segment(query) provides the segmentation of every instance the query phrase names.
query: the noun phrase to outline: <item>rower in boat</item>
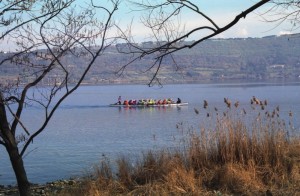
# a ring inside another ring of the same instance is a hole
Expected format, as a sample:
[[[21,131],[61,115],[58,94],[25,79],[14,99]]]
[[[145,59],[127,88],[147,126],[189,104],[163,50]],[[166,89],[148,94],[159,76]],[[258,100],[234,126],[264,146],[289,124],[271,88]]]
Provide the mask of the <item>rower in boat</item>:
[[[120,101],[121,97],[120,95],[117,103],[111,104],[109,105],[111,106],[128,107],[144,107],[146,106],[151,107],[168,106],[179,106],[186,105],[189,103],[183,102],[182,102],[180,98],[177,98],[177,101],[173,101],[171,98],[159,99],[160,100],[152,99],[147,99],[133,100],[135,99],[127,100],[125,99],[123,102]],[[121,102],[121,104],[119,103]]]
[[[181,99],[179,98],[177,98],[177,102],[175,103],[180,104],[181,103]]]

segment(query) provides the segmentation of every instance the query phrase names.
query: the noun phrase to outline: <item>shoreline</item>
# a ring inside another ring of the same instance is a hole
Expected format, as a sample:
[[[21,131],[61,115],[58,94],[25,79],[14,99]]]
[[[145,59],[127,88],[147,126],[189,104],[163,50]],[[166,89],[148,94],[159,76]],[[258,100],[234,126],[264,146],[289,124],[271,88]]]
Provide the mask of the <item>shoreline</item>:
[[[241,84],[239,85],[248,84],[275,84],[273,85],[280,84],[296,84],[294,85],[300,84],[300,77],[296,78],[282,78],[260,79],[243,79],[237,78],[211,79],[191,80],[192,81],[187,80],[183,81],[161,81],[161,84],[158,84],[154,83],[149,86],[161,85],[163,86],[166,85],[172,85],[193,84]],[[82,81],[81,86],[102,86],[121,85],[119,86],[126,85],[149,85],[149,80],[142,80],[144,81],[135,82],[131,81],[111,82],[98,82],[100,83],[83,82]],[[42,85],[39,87],[48,87],[52,85],[50,85]],[[74,85],[71,82],[70,86]],[[21,87],[25,85],[21,84],[20,84]]]
[[[31,184],[32,196],[49,195],[55,195],[62,191],[63,190],[69,189],[80,186],[84,180],[80,179],[62,179],[60,180],[55,181],[51,182],[48,182],[44,184]],[[0,185],[0,196],[19,196],[19,193],[17,185],[10,185],[4,186],[6,185]]]

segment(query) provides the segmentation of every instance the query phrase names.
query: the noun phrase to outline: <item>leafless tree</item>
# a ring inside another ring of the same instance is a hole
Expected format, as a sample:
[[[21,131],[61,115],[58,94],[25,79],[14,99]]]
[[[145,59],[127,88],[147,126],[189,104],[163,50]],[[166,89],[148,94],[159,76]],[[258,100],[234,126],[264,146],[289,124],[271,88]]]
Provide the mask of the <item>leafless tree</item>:
[[[1,47],[10,46],[14,51],[7,52],[0,61],[0,66],[4,67],[17,68],[16,70],[22,70],[17,77],[13,77],[1,78],[0,91],[0,145],[6,149],[17,180],[20,195],[30,195],[30,185],[23,162],[23,157],[28,147],[38,135],[44,131],[53,115],[62,102],[80,86],[85,77],[97,58],[101,56],[107,47],[114,43],[115,39],[110,31],[115,27],[112,18],[118,8],[120,2],[118,0],[87,2],[79,5],[76,0],[30,0],[26,1],[14,0],[2,0],[0,6],[0,41]],[[22,116],[26,111],[28,105],[34,105],[43,108],[43,115],[39,116],[42,122],[36,130],[30,130],[27,124],[23,121]],[[84,58],[85,64],[81,65],[81,70],[74,70],[73,66],[63,61],[63,57],[69,55],[75,60]],[[72,75],[76,72],[81,72],[80,77],[76,78]]]
[[[120,75],[124,71],[126,67],[132,64],[132,62],[145,58],[152,58],[153,62],[146,70],[154,69],[154,73],[149,85],[153,84],[155,82],[159,82],[158,75],[160,69],[166,59],[171,58],[177,68],[177,66],[173,54],[181,50],[191,48],[206,40],[214,37],[222,33],[236,25],[240,20],[246,18],[247,15],[267,3],[272,1],[270,0],[262,0],[255,3],[252,6],[245,10],[241,10],[241,13],[237,15],[234,19],[223,26],[219,25],[213,18],[209,16],[197,5],[197,1],[187,0],[156,0],[154,1],[145,0],[141,1],[130,1],[138,8],[137,10],[146,13],[142,18],[143,25],[148,28],[152,35],[154,40],[152,45],[146,45],[136,44],[133,39],[129,39],[131,31],[123,32],[124,39],[127,41],[127,47],[119,48],[120,52],[126,53],[132,55],[131,61],[119,70]],[[186,30],[182,24],[180,15],[187,12],[194,13],[199,20],[199,25],[194,28]],[[196,37],[195,42],[185,42],[185,40],[192,36]]]

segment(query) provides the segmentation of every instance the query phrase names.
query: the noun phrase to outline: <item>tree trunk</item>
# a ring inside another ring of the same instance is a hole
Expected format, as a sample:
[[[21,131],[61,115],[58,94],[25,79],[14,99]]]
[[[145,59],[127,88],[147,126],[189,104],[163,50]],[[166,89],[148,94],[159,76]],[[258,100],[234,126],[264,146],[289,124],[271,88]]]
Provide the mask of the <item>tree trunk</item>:
[[[0,136],[3,142],[7,152],[10,158],[11,164],[14,170],[18,185],[19,192],[21,196],[30,196],[30,186],[24,166],[22,157],[20,155],[17,144],[15,136],[15,131],[10,129],[10,127],[7,119],[6,112],[1,91],[0,94]]]
[[[30,190],[30,184],[28,180],[26,172],[24,166],[22,158],[19,153],[18,148],[15,146],[11,147],[7,147],[7,151],[9,155],[12,166],[14,170],[18,185],[20,196],[29,196],[31,195]]]

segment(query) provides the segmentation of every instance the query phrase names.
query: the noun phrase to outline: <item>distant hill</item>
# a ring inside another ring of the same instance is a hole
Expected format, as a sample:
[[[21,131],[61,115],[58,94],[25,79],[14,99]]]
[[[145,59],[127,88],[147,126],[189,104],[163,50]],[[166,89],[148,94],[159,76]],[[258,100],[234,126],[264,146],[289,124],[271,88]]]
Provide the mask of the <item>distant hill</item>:
[[[230,39],[215,39],[206,41],[190,50],[185,50],[176,55],[180,56],[178,63],[184,66],[185,75],[190,76],[196,80],[197,78],[210,79],[262,79],[289,78],[291,79],[300,77],[300,34],[295,35],[277,36],[270,36],[262,38]]]
[[[173,63],[173,59],[168,58],[164,61],[159,73],[158,78],[164,83],[189,83],[214,80],[230,80],[234,79],[245,80],[264,80],[283,79],[300,80],[300,34],[292,34],[294,35],[270,36],[261,38],[229,39],[211,39],[203,42],[193,48],[180,51],[173,55],[176,65]],[[115,74],[119,69],[129,61],[129,57],[123,54],[117,53],[116,46],[112,46],[96,61],[94,66],[84,82],[88,84],[119,83],[147,83],[155,70],[145,72],[151,64],[151,59],[147,58],[141,61],[137,61],[127,67],[120,77]],[[15,66],[0,66],[0,76],[3,78],[8,76],[13,77],[20,70]],[[66,55],[62,62],[76,69],[80,69],[85,60],[83,56],[80,61],[72,59],[71,55]],[[6,53],[0,53],[0,60],[5,58]],[[151,46],[152,42],[142,43]],[[75,74],[73,77],[80,77]],[[187,42],[181,44],[187,44]]]

